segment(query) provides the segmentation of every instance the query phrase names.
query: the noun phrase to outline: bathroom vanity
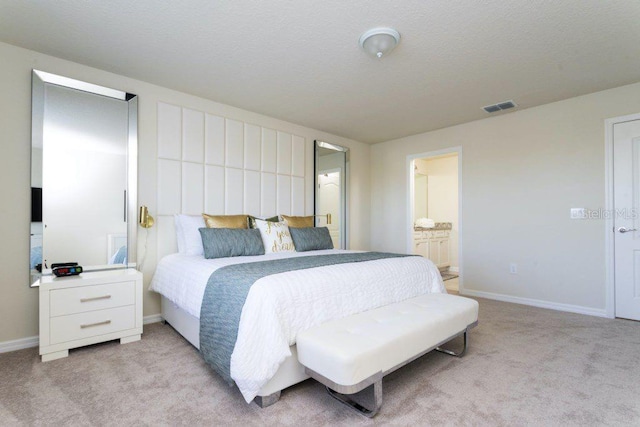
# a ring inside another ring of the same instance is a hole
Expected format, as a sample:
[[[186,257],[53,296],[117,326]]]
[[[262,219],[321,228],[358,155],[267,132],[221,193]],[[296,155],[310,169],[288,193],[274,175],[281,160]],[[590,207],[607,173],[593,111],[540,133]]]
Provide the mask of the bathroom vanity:
[[[418,227],[414,228],[414,253],[421,255],[429,259],[442,271],[450,268],[450,242],[452,223],[436,223],[433,228],[422,228]]]

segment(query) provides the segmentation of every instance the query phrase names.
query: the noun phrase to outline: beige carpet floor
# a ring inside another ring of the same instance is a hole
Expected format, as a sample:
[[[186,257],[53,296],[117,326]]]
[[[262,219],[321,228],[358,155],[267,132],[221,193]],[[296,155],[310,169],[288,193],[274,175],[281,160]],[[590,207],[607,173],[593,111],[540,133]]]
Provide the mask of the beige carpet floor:
[[[432,352],[384,379],[384,402],[381,413],[373,420],[362,417],[329,397],[319,383],[309,380],[286,390],[276,405],[262,409],[253,404],[246,404],[237,390],[229,387],[204,364],[198,352],[166,324],[147,325],[141,341],[123,346],[113,342],[71,351],[68,358],[46,363],[39,362],[36,348],[0,354],[0,425],[216,425],[248,426],[259,425],[412,425],[545,426],[640,425],[640,322],[611,320],[480,299],[480,325],[472,331],[469,353],[460,359]]]

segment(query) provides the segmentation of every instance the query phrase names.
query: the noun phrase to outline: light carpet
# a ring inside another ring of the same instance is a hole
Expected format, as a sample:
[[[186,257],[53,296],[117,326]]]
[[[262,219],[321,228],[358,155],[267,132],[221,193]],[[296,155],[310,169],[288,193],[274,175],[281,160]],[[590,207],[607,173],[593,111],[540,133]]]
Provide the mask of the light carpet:
[[[543,426],[640,425],[640,322],[605,319],[480,299],[480,325],[471,331],[469,352],[461,359],[433,352],[384,378],[384,402],[380,413],[372,420],[355,413],[328,396],[320,384],[309,380],[285,390],[278,404],[264,409],[245,403],[237,389],[231,388],[206,366],[198,352],[168,325],[158,324],[146,325],[142,341],[124,345],[112,342],[71,351],[68,358],[41,364],[35,348],[0,355],[0,425],[239,425],[412,425]]]

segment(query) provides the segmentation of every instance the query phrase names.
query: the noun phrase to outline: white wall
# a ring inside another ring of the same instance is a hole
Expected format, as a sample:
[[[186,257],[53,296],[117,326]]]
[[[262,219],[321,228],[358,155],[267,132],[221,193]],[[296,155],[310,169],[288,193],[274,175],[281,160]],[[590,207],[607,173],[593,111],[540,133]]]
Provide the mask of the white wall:
[[[345,162],[345,156],[346,156],[344,152],[334,152],[336,153],[322,155],[318,157],[318,163],[317,167],[319,172],[335,169],[343,169]]]
[[[604,208],[604,119],[640,112],[640,83],[626,86],[422,134],[374,145],[371,152],[372,218],[372,226],[371,243],[374,250],[405,251],[407,246],[407,156],[457,146],[462,146],[462,231],[461,266],[463,274],[462,291],[529,302],[549,303],[567,309],[601,315],[605,315],[605,224],[598,220],[569,220],[570,207]],[[518,264],[518,274],[509,274],[509,263]]]
[[[133,93],[139,95],[139,159],[138,202],[148,206],[152,215],[156,212],[157,162],[157,103],[163,102],[182,106],[271,128],[283,130],[310,139],[328,140],[351,149],[350,191],[350,241],[353,248],[368,249],[370,228],[369,214],[370,196],[370,146],[358,142],[250,112],[172,90],[9,45],[0,42],[0,94],[0,127],[3,133],[3,152],[0,158],[0,198],[11,203],[0,203],[0,233],[2,240],[0,247],[0,268],[4,272],[0,281],[0,342],[34,336],[38,333],[37,289],[28,288],[29,276],[28,266],[30,219],[30,192],[31,72],[33,68]],[[144,271],[145,285],[149,282],[155,267],[156,228],[151,228],[148,235],[148,249]],[[152,315],[160,312],[159,297],[154,293],[144,292],[144,315]],[[145,233],[141,232],[138,237],[138,249],[142,251]]]
[[[427,175],[423,175],[415,173],[414,176],[414,214],[413,219],[414,221],[419,218],[428,218],[428,179]]]
[[[31,169],[31,186],[36,187],[42,188],[42,168],[35,167]],[[38,165],[42,165],[43,155],[43,149],[41,148],[34,147],[31,152],[31,155],[33,159],[34,164]]]

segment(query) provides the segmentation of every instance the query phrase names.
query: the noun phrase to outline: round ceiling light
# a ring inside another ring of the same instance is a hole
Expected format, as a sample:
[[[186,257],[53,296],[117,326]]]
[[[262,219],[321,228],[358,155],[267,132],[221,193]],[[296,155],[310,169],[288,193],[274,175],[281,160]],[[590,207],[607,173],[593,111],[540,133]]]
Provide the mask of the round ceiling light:
[[[367,31],[361,35],[359,42],[363,50],[369,54],[380,58],[386,55],[392,51],[400,41],[400,34],[395,29],[383,27],[385,28],[375,28]]]

